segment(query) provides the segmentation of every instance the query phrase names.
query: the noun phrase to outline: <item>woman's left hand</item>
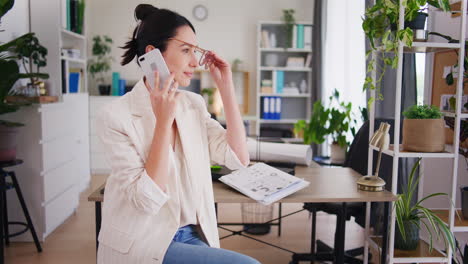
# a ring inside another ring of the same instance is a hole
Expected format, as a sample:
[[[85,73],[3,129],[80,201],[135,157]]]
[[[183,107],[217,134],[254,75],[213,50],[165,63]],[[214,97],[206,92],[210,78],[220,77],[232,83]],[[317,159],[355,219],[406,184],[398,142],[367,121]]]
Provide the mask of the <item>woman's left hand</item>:
[[[212,77],[220,91],[229,87],[231,87],[232,81],[232,73],[231,68],[228,62],[212,51],[209,51],[204,60],[205,64],[205,68],[208,68]]]

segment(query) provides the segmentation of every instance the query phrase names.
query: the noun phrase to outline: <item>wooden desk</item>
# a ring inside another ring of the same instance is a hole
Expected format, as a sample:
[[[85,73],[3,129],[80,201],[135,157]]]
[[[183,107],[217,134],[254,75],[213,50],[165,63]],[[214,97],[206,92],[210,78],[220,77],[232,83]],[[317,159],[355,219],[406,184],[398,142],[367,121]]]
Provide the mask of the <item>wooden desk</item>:
[[[386,212],[388,212],[388,203],[398,198],[390,192],[386,191],[378,192],[371,192],[361,191],[357,189],[356,181],[362,175],[349,168],[329,168],[323,167],[315,168],[300,166],[296,166],[295,171],[296,177],[303,178],[311,183],[309,186],[295,193],[280,200],[281,203],[312,203],[335,202],[342,202],[345,206],[347,202],[384,202],[386,205]],[[220,182],[214,182],[213,185],[215,203],[252,203],[253,200]],[[96,240],[100,229],[101,209],[101,204],[103,201],[103,196],[100,192],[104,186],[104,184],[88,197],[88,201],[95,201],[96,211]],[[381,263],[386,263],[386,246],[387,228],[384,228]],[[336,247],[340,249],[337,253],[337,262],[342,263],[344,256],[344,240],[342,244]],[[385,217],[385,221],[384,226],[388,226],[388,217]]]

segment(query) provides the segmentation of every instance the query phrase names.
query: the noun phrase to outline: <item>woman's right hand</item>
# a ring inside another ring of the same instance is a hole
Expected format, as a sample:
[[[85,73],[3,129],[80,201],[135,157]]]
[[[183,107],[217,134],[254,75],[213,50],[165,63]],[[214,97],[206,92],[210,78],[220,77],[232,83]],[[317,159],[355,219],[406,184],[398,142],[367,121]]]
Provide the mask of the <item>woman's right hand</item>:
[[[153,111],[158,123],[164,125],[171,126],[175,118],[176,107],[177,105],[178,99],[181,93],[177,91],[178,87],[178,83],[176,81],[171,85],[174,79],[174,74],[171,73],[170,77],[166,80],[164,84],[162,89],[159,89],[160,85],[159,84],[160,82],[159,73],[155,71],[155,78],[154,89],[150,91],[150,98]],[[145,83],[147,87],[151,87],[146,82]]]

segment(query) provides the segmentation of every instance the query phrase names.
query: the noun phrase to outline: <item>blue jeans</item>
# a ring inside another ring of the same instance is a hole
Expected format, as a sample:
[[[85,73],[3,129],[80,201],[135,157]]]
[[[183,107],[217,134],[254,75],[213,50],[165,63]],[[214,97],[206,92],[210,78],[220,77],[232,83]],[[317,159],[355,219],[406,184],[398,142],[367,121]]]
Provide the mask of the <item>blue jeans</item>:
[[[172,241],[163,259],[163,264],[207,264],[211,263],[222,264],[260,264],[257,260],[245,255],[224,249],[209,247],[206,243],[202,241],[198,233],[193,225],[190,225],[179,228]]]

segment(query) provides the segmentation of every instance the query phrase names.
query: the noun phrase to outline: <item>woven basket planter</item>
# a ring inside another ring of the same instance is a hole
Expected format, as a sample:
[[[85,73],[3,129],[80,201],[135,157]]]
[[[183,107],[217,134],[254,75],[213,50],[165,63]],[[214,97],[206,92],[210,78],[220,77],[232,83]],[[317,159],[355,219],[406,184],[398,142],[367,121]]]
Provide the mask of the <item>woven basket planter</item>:
[[[404,119],[403,124],[403,148],[405,151],[424,152],[440,152],[444,151],[445,143],[445,124],[443,119]]]

